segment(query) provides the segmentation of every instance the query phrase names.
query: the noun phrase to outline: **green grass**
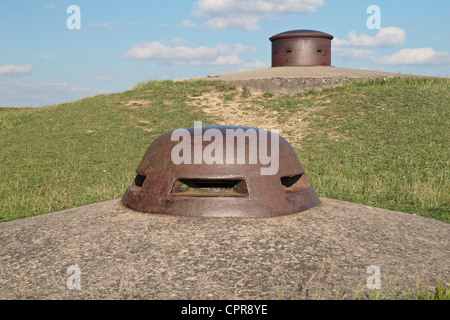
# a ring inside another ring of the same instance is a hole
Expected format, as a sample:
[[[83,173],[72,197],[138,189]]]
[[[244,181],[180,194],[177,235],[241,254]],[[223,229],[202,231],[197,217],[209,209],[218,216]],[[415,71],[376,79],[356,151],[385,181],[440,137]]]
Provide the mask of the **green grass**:
[[[275,96],[276,95],[272,92],[269,91],[265,92],[263,94],[264,99],[265,98],[271,98]]]
[[[0,124],[0,207],[0,221],[6,221],[121,197],[134,178],[136,169],[145,151],[153,140],[165,132],[179,128],[192,126],[194,120],[202,119],[205,125],[208,124],[207,118],[196,108],[186,105],[185,100],[189,98],[191,92],[201,92],[213,88],[200,82],[196,83],[163,81],[159,82],[153,81],[137,85],[133,90],[117,94],[102,95],[56,106],[33,109],[0,109],[0,118],[5,125]],[[146,101],[143,104],[131,101]]]
[[[450,157],[449,136],[450,118],[449,114],[450,88],[448,79],[391,79],[383,81],[354,82],[342,87],[302,93],[292,97],[267,94],[258,98],[250,97],[246,90],[239,96],[242,101],[249,99],[269,110],[277,111],[277,121],[281,127],[300,112],[307,112],[308,130],[296,151],[319,196],[345,200],[388,209],[408,212],[449,222],[450,201],[449,162]],[[203,113],[200,107],[190,103],[194,98],[201,99],[209,91],[220,91],[224,100],[236,100],[238,91],[234,86],[212,82],[188,82],[153,81],[139,84],[131,90],[121,93],[97,96],[70,103],[35,109],[9,108],[0,110],[0,221],[7,221],[121,197],[135,175],[134,171],[151,142],[161,134],[179,128],[192,126],[194,120],[202,120],[204,125],[215,124],[217,120],[212,115]],[[258,112],[251,108],[247,112]]]
[[[440,280],[438,280],[435,286],[431,288],[422,285],[417,285],[409,289],[404,293],[394,293],[390,285],[384,288],[368,290],[365,286],[352,298],[357,300],[361,299],[378,300],[450,300],[450,283],[444,283]]]
[[[447,280],[446,284],[439,279],[434,286],[426,286],[417,284],[411,287],[404,292],[399,292],[395,290],[391,283],[381,286],[380,289],[368,289],[366,285],[356,289],[355,292],[345,293],[338,290],[334,290],[330,291],[326,289],[319,289],[312,284],[311,289],[307,291],[303,289],[301,292],[284,292],[282,282],[280,283],[277,300],[297,300],[301,299],[318,300],[450,300],[450,284]]]
[[[245,86],[244,86],[240,89],[242,89],[241,96],[242,98],[246,98],[250,97],[251,94],[249,89]]]
[[[408,291],[402,298],[406,300],[450,300],[450,282],[444,283],[439,280],[437,284],[433,290],[429,290],[428,288],[424,287],[417,287],[413,289]]]
[[[317,112],[309,129],[317,131],[308,135],[300,156],[320,194],[330,197],[395,210],[410,212],[450,222],[450,188],[449,171],[450,149],[449,139],[450,117],[449,111],[450,91],[449,80],[428,80],[409,79],[375,83],[350,84],[349,86],[326,91],[326,96],[331,102],[329,106]]]
[[[233,91],[237,88],[233,85],[228,84],[226,83],[217,83],[215,87],[218,92],[224,92]]]
[[[316,110],[305,119],[309,122],[308,133],[297,150],[299,158],[319,195],[388,209],[408,212],[435,218],[446,222],[450,222],[450,190],[449,169],[450,149],[449,138],[450,116],[449,112],[450,88],[448,79],[418,79],[408,78],[383,81],[352,82],[346,86],[299,94],[294,97],[281,97],[262,102],[265,108],[278,112],[278,123],[282,126],[300,111]]]

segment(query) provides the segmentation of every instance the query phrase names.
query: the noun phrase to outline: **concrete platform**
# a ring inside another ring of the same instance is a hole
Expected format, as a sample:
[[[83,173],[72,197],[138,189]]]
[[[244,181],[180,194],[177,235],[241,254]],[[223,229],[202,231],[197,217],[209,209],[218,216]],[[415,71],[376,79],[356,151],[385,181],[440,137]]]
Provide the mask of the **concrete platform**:
[[[434,286],[439,278],[447,282],[450,277],[450,225],[433,219],[340,201],[322,198],[322,204],[307,211],[283,217],[259,219],[217,218],[192,218],[139,213],[123,207],[118,199],[110,201],[0,224],[0,299],[278,299],[309,299],[328,298],[333,294],[346,298],[353,298],[358,292],[364,297],[372,292],[364,287],[371,274],[366,273],[370,265],[380,267],[381,288],[393,296],[416,286]],[[80,272],[80,290],[67,288],[68,268],[76,264]]]
[[[229,74],[217,75],[211,75],[190,80],[211,80],[222,81],[236,86],[240,88],[245,86],[253,93],[271,92],[285,94],[293,94],[303,91],[314,90],[342,85],[352,80],[358,80],[362,81],[370,79],[400,77],[424,77],[421,76],[375,71],[323,66],[312,66],[308,67],[278,67],[261,69]]]

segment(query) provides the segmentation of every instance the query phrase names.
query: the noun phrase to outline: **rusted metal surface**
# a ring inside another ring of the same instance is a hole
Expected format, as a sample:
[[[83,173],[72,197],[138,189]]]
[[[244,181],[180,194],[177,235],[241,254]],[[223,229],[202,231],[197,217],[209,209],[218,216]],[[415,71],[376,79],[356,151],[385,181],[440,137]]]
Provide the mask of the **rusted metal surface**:
[[[258,155],[256,164],[250,164],[249,151],[253,151],[249,138],[245,139],[245,163],[237,165],[238,149],[238,140],[252,129],[259,134],[260,130],[255,128],[228,126],[203,126],[201,130],[203,135],[207,129],[217,129],[226,137],[228,129],[243,129],[237,132],[233,144],[234,164],[228,163],[226,143],[223,143],[223,164],[212,163],[190,164],[174,164],[171,157],[172,151],[180,140],[172,141],[172,132],[167,133],[154,140],[146,152],[136,171],[137,175],[132,185],[128,187],[122,199],[123,205],[138,211],[174,215],[221,217],[272,217],[296,213],[318,205],[320,201],[294,151],[287,141],[278,135],[268,137],[267,155],[272,155],[272,139],[278,137],[279,166],[276,174],[262,175],[260,169],[269,167],[267,160],[262,164]],[[194,150],[194,127],[186,129],[191,136],[192,150]],[[201,149],[203,153],[211,141],[201,141]],[[258,134],[257,143],[261,140]],[[262,150],[258,147],[258,153]]]
[[[269,39],[272,43],[272,67],[291,66],[331,66],[331,42],[333,36],[319,31],[311,30],[293,30],[274,35]]]

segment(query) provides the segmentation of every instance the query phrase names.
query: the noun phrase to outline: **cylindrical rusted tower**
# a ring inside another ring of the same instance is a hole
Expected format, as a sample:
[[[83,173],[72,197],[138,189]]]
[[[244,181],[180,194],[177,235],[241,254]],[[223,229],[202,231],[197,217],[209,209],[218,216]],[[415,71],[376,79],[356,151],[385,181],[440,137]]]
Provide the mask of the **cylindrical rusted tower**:
[[[269,39],[272,43],[272,67],[289,66],[331,66],[331,41],[333,37],[332,35],[318,31],[301,29],[303,30],[294,30],[281,33],[273,36]]]

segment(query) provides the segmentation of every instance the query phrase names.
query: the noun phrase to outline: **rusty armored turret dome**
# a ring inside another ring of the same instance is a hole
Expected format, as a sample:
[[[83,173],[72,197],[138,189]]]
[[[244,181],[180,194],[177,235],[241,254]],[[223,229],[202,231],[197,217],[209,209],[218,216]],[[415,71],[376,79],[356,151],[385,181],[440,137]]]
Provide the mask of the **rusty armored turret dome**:
[[[308,37],[317,38],[327,38],[331,40],[334,38],[332,35],[320,31],[307,29],[299,29],[297,30],[292,30],[283,32],[275,35],[269,38],[270,41],[272,41],[285,38],[304,38]]]
[[[126,191],[122,199],[123,205],[138,211],[174,215],[224,217],[269,217],[285,215],[303,211],[319,204],[320,202],[296,154],[288,142],[277,134],[255,128],[230,126],[201,126],[171,131],[154,140],[147,150],[136,171],[137,175],[133,183]]]
[[[320,31],[305,29],[299,29],[283,32],[275,35],[269,38],[272,44],[272,67],[293,66],[331,66],[331,41],[334,37],[331,35]]]

